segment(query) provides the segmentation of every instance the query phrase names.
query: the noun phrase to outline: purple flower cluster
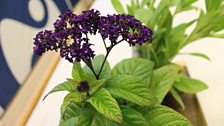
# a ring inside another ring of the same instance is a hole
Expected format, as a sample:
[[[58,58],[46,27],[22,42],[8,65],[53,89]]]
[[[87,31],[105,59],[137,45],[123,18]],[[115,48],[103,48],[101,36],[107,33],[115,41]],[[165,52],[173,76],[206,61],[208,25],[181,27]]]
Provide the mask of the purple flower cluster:
[[[102,16],[99,20],[99,32],[104,40],[108,38],[111,42],[113,44],[117,43],[118,41],[118,39],[121,35],[122,39],[120,40],[126,40],[130,45],[134,46],[137,44],[141,45],[145,43],[146,42],[151,42],[152,38],[152,30],[143,25],[142,24],[139,20],[136,19],[132,16],[121,14],[123,15],[117,15],[113,14],[115,15],[110,15],[103,17]]]
[[[89,43],[88,34],[92,34],[94,35],[98,32],[104,40],[108,39],[111,41],[111,45],[114,45],[120,41],[126,40],[129,44],[133,46],[137,44],[141,45],[146,42],[150,42],[152,40],[151,35],[152,37],[152,31],[141,23],[141,22],[135,19],[134,17],[126,15],[116,15],[100,16],[100,12],[96,10],[92,9],[87,11],[83,11],[82,14],[78,15],[74,14],[70,11],[68,11],[60,15],[58,19],[54,23],[54,31],[47,30],[39,32],[34,39],[34,53],[40,55],[41,55],[47,51],[52,50],[56,51],[60,48],[60,56],[71,62],[84,60],[93,58],[95,56],[94,52],[90,47],[94,44]],[[68,41],[71,37],[71,42]]]

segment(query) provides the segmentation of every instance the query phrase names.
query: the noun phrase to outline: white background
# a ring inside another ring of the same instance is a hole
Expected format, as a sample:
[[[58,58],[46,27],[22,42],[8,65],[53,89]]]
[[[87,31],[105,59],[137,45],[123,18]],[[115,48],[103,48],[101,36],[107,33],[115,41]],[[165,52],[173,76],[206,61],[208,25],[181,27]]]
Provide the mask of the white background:
[[[224,108],[223,110],[224,102],[224,91],[223,93],[224,85],[224,78],[223,80],[224,72],[224,40],[218,39],[205,38],[190,45],[183,49],[182,52],[201,52],[207,55],[211,58],[211,62],[203,59],[190,56],[177,56],[174,61],[185,61],[188,67],[191,77],[199,79],[207,83],[209,87],[209,89],[199,93],[198,94],[199,99],[206,119],[209,126],[224,126]],[[52,94],[44,101],[42,101],[43,96],[53,88],[57,84],[61,82],[65,81],[65,79],[71,77],[70,72],[71,74],[72,64],[68,63],[67,61],[61,60],[58,65],[45,90],[42,95],[42,97],[38,103],[27,124],[27,126],[57,126],[59,122],[60,116],[60,107],[63,98],[66,93],[62,92]],[[115,48],[112,53],[109,57],[109,62],[113,65],[121,60],[132,56],[132,52],[128,45],[123,43]],[[110,0],[96,0],[92,7],[93,8],[100,10],[103,15],[116,13],[113,8]],[[197,16],[198,12],[194,11],[193,12],[185,13],[177,16],[176,20],[173,25],[179,24],[181,22],[193,19]],[[104,52],[100,37],[99,36],[91,37],[91,41],[96,44],[95,49],[97,54],[100,54]],[[204,1],[201,0],[195,4],[204,7]],[[122,0],[123,3],[129,3],[129,0]]]

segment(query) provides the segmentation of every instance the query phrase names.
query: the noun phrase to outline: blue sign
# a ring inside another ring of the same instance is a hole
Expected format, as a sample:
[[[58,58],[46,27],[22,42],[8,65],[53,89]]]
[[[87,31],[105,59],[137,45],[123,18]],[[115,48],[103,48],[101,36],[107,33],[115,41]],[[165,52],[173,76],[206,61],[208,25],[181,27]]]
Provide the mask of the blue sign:
[[[0,60],[0,107],[5,109],[15,94],[22,83],[21,80],[26,80],[23,78],[29,74],[25,74],[22,78],[21,76],[25,70],[23,70],[31,66],[31,70],[38,57],[34,56],[31,51],[28,55],[26,50],[32,49],[32,45],[33,41],[32,39],[25,41],[11,41],[11,39],[6,39],[12,37],[19,34],[22,37],[26,36],[24,29],[27,31],[30,27],[36,29],[40,28],[44,28],[48,22],[50,17],[49,12],[51,8],[46,4],[50,1],[40,0],[37,2],[41,3],[43,15],[42,19],[37,21],[33,18],[31,14],[36,12],[32,12],[32,7],[30,10],[29,5],[32,0],[1,0],[0,3]],[[63,12],[74,7],[78,0],[52,0],[51,3],[53,3],[60,12]],[[7,28],[5,24],[9,23],[13,25],[8,25],[12,30],[14,26],[14,21],[15,23],[25,25],[19,29],[15,27],[14,33],[8,32]],[[24,60],[24,58],[29,61],[29,65],[18,62]],[[23,57],[31,54],[31,57]],[[17,53],[19,49],[20,53]],[[23,45],[22,47],[18,45]],[[28,45],[25,43],[29,43]],[[13,62],[16,60],[17,62]]]

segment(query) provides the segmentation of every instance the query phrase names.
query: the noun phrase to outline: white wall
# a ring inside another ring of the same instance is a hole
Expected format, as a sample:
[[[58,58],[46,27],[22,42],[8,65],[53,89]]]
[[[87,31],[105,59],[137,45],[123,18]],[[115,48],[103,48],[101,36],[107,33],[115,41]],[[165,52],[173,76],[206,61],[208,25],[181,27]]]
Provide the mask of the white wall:
[[[205,82],[209,85],[209,89],[205,91],[198,93],[199,99],[207,121],[209,126],[224,126],[223,116],[224,118],[224,109],[221,108],[224,106],[224,101],[222,97],[224,96],[224,92],[222,91],[224,88],[224,81],[223,77],[224,73],[224,40],[216,39],[206,38],[190,45],[183,49],[182,52],[201,52],[207,54],[211,58],[212,62],[207,61],[203,59],[189,56],[179,56],[175,58],[175,61],[184,60],[188,66],[191,77],[199,79]],[[57,126],[59,121],[60,115],[60,106],[62,102],[63,96],[66,94],[62,92],[50,95],[45,101],[42,101],[43,96],[57,84],[63,81],[70,76],[72,65],[66,61],[61,60],[49,82],[43,94],[41,99],[38,103],[27,124],[27,126]],[[122,59],[132,56],[131,48],[127,45],[123,43],[123,44],[114,49],[111,54],[109,58],[109,62],[113,65]],[[115,12],[109,0],[97,0],[92,7],[100,10],[103,15],[115,13]],[[192,19],[198,14],[194,12],[190,12],[189,14],[177,15],[177,21],[173,23],[176,25],[184,21]],[[97,54],[101,54],[103,52],[102,45],[98,46],[98,43],[101,41],[98,35],[95,37],[91,37],[91,40],[96,43],[95,51],[96,49]],[[201,6],[204,6],[203,0],[196,3]],[[124,3],[130,0],[123,0]]]

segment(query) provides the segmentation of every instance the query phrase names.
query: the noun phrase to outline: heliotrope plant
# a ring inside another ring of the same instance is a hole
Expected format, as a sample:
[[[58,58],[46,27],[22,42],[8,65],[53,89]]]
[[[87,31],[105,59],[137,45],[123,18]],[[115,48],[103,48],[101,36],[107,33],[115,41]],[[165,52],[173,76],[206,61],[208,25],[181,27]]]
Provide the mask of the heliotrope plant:
[[[54,92],[61,91],[67,91],[69,92],[65,97],[61,107],[61,117],[60,126],[118,126],[122,125],[129,126],[157,126],[168,125],[177,126],[181,125],[186,126],[191,126],[191,123],[187,119],[171,109],[161,105],[159,99],[153,95],[151,88],[156,81],[160,79],[159,76],[152,76],[154,63],[148,60],[137,58],[131,58],[123,60],[111,69],[107,59],[112,49],[121,42],[125,42],[131,46],[139,46],[152,41],[152,30],[145,26],[138,20],[131,16],[121,14],[113,15],[101,16],[99,11],[92,9],[93,10],[84,11],[79,16],[69,11],[61,14],[54,24],[54,30],[47,30],[39,32],[34,39],[34,53],[40,55],[48,51],[60,51],[61,57],[73,63],[72,78],[69,78],[64,82],[58,85],[49,92],[45,97]],[[101,35],[104,46],[106,51],[105,55],[96,55],[94,51],[91,47],[95,45],[91,43],[88,35],[96,35],[97,33]],[[170,74],[177,74],[179,67],[173,64],[168,67],[176,69],[175,72]],[[80,62],[84,62],[86,65],[82,68]]]

